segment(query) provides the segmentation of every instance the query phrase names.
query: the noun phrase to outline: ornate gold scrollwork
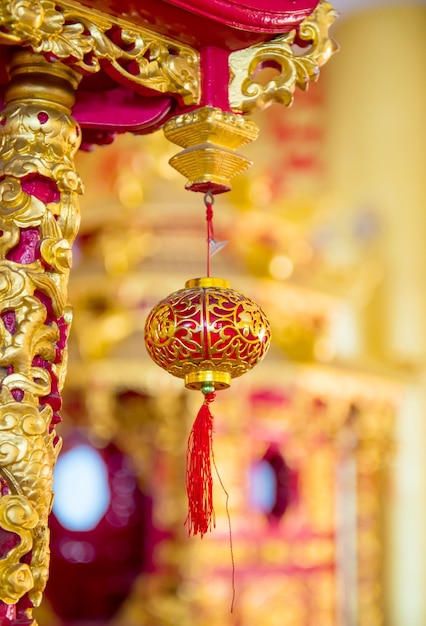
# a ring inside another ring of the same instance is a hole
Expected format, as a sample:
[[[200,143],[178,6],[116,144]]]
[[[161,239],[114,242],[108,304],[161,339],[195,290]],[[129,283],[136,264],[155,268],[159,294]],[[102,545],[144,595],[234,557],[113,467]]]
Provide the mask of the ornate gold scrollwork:
[[[53,2],[49,0],[12,0],[0,3],[0,43],[30,46],[35,52],[47,55],[71,65],[83,74],[91,74],[100,71],[102,62],[107,62],[117,76],[137,86],[151,89],[155,91],[179,94],[186,105],[198,104],[200,97],[199,74],[199,54],[189,47],[141,27],[130,24],[119,18],[114,18],[71,2]]]
[[[60,396],[67,364],[66,339],[72,315],[67,300],[67,286],[71,257],[71,246],[79,225],[78,195],[83,188],[72,162],[80,142],[80,130],[69,114],[79,77],[74,70],[60,63],[49,63],[41,56],[22,51],[16,54],[10,67],[11,81],[5,97],[6,106],[0,117],[0,452],[0,528],[19,537],[19,544],[7,550],[0,560],[0,600],[7,604],[18,604],[27,593],[31,605],[39,606],[48,575],[49,547],[48,517],[52,503],[53,468],[62,443],[54,427],[59,418]],[[26,599],[22,610],[26,617],[33,619]]]
[[[302,22],[298,30],[293,30],[270,41],[245,49],[230,53],[229,62],[232,77],[229,88],[230,105],[233,111],[243,113],[252,113],[257,110],[261,110],[273,102],[278,102],[287,106],[292,103],[296,87],[306,90],[311,82],[318,80],[320,67],[325,64],[338,47],[334,41],[328,37],[328,30],[338,15],[329,3],[322,0],[312,14]],[[278,71],[278,75],[263,85],[256,81],[256,73],[267,66]],[[311,45],[305,54],[297,55],[295,50],[296,34],[298,39]]]

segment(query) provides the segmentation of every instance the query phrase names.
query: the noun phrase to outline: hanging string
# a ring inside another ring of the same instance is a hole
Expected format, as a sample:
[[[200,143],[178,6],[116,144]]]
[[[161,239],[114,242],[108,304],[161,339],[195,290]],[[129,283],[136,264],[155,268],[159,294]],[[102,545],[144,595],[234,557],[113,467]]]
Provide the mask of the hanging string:
[[[210,268],[211,246],[211,242],[214,241],[213,213],[214,196],[211,192],[207,192],[204,196],[204,201],[206,208],[207,235],[207,277],[210,277]]]
[[[189,436],[188,441],[186,464],[186,477],[188,501],[188,514],[185,524],[188,530],[188,536],[200,534],[201,538],[216,525],[215,514],[213,504],[213,483],[211,469],[211,464],[213,464],[222,489],[226,497],[226,513],[228,520],[229,538],[232,568],[232,599],[230,612],[233,613],[236,592],[235,587],[235,564],[233,548],[231,521],[229,509],[229,496],[218,470],[216,463],[212,445],[213,425],[213,418],[209,406],[215,399],[214,389],[210,384],[206,384],[202,390],[205,397]]]
[[[228,520],[229,536],[230,549],[232,569],[232,596],[231,607],[230,612],[233,613],[234,606],[236,593],[235,586],[235,564],[233,548],[232,530],[231,523],[231,519],[229,511],[229,494],[226,489],[224,485],[218,470],[215,459],[214,454],[212,449],[211,453],[212,457],[212,461],[217,475],[221,486],[226,496],[226,512]]]
[[[213,504],[213,484],[211,472],[211,464],[212,462],[221,485],[226,497],[226,513],[228,521],[230,550],[232,567],[232,597],[230,613],[233,613],[236,593],[235,586],[235,564],[233,546],[231,520],[229,509],[229,494],[224,485],[216,464],[212,446],[213,420],[209,406],[215,399],[214,387],[207,384],[202,389],[205,397],[189,436],[188,442],[186,464],[186,475],[188,502],[188,514],[185,524],[188,529],[188,536],[199,534],[203,537],[206,532],[216,525]],[[222,248],[227,242],[215,242],[213,219],[213,212],[214,196],[209,190],[204,196],[204,201],[206,208],[207,238],[207,250],[206,275],[210,278],[210,258],[217,250]]]

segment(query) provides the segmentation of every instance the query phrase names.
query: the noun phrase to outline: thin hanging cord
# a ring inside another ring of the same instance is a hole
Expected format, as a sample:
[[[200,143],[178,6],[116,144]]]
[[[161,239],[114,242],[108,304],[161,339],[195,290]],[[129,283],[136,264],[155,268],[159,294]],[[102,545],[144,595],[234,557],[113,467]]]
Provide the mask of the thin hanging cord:
[[[214,239],[213,216],[213,211],[214,197],[211,192],[207,192],[204,196],[204,201],[206,208],[207,234],[207,277],[210,277],[210,264],[211,248],[210,250],[211,243]]]
[[[211,458],[222,489],[226,496],[226,512],[228,520],[230,549],[232,568],[232,599],[230,612],[233,613],[236,593],[235,586],[235,564],[233,548],[232,534],[231,519],[229,511],[229,495],[223,483],[216,464],[213,448],[211,446]],[[214,196],[209,190],[204,196],[204,201],[206,208],[207,236],[207,277],[210,277],[210,269],[211,243],[214,242],[213,212]],[[208,404],[211,400],[209,400],[206,403],[208,407]],[[214,398],[214,394],[211,394],[213,398]]]
[[[232,532],[231,521],[229,510],[229,494],[226,489],[224,485],[218,470],[215,459],[213,450],[213,448],[211,452],[212,460],[213,464],[217,475],[222,488],[226,496],[226,512],[228,520],[229,536],[231,558],[232,568],[232,595],[231,608],[230,612],[233,613],[234,606],[236,593],[235,584],[235,564],[233,548]]]

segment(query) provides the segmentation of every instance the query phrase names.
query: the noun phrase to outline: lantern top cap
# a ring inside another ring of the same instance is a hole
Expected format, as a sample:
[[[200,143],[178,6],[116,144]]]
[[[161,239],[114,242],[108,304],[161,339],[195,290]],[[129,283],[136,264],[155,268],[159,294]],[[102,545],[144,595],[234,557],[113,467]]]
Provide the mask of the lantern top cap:
[[[230,283],[225,279],[214,277],[199,277],[201,278],[196,278],[188,280],[185,284],[185,288],[192,288],[196,287],[207,288],[211,287],[216,288],[230,288]]]

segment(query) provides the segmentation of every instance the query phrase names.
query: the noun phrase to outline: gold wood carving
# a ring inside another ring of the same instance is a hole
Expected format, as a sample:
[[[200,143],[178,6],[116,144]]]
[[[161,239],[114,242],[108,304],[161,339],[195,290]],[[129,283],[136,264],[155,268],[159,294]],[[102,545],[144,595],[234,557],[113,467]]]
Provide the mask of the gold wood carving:
[[[17,605],[17,614],[32,619],[27,598],[20,613],[20,601],[27,593],[31,605],[39,605],[48,575],[49,551],[48,517],[52,502],[53,467],[62,443],[55,432],[66,365],[66,338],[72,314],[67,303],[67,284],[71,258],[71,246],[79,225],[78,195],[83,188],[73,165],[73,157],[80,145],[80,132],[70,113],[79,76],[70,68],[60,63],[49,63],[41,56],[22,51],[15,55],[10,68],[11,81],[5,99],[5,108],[0,117],[0,368],[1,381],[0,402],[0,528],[19,536],[20,543],[0,558],[0,601]]]
[[[197,104],[200,98],[199,75],[199,54],[189,47],[148,30],[70,2],[52,2],[48,0],[12,0],[0,3],[0,43],[27,46],[51,59],[60,59],[83,74],[97,73],[106,62],[116,80],[129,81],[135,87],[147,88],[164,93],[179,94],[186,105]]]
[[[338,15],[329,2],[322,0],[312,14],[302,22],[298,32],[293,30],[274,39],[258,45],[231,53],[229,59],[229,63],[232,77],[229,88],[229,97],[232,110],[244,113],[252,113],[257,110],[262,110],[274,101],[288,106],[292,103],[296,87],[306,90],[310,83],[318,80],[320,67],[325,64],[338,47],[336,43],[328,37],[328,30]],[[256,75],[262,68],[274,68],[279,74],[263,85],[256,81]],[[305,54],[297,55],[295,50],[296,36],[305,42],[311,42]]]

